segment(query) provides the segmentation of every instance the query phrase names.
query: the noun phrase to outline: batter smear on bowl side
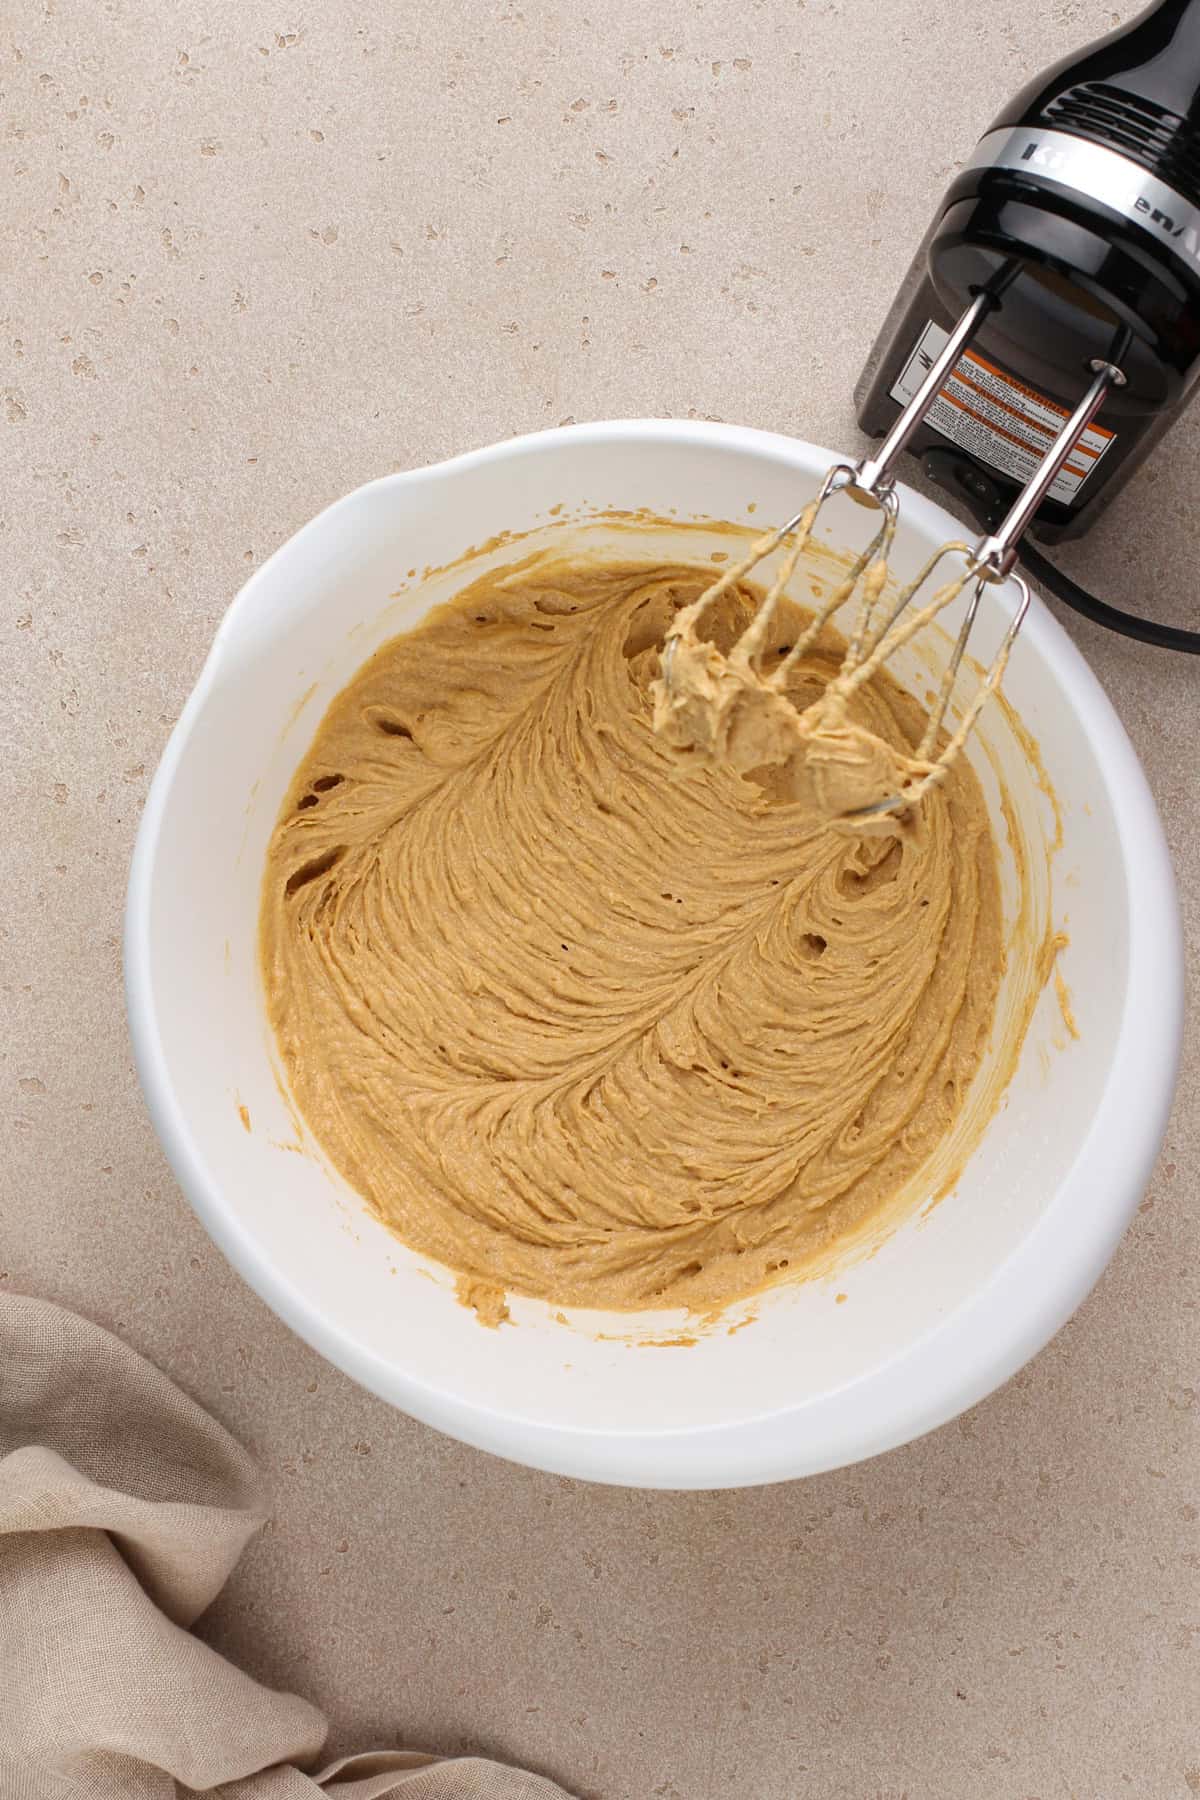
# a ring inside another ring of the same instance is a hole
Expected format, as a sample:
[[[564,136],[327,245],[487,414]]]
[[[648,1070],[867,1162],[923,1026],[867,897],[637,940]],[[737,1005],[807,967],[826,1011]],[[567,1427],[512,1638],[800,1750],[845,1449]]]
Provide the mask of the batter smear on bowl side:
[[[709,1310],[798,1274],[871,1224],[928,1167],[956,1124],[954,1167],[940,1166],[925,1193],[945,1188],[975,1144],[1004,1082],[962,1110],[988,1042],[1004,960],[996,853],[982,790],[963,758],[912,812],[857,833],[820,804],[827,787],[784,759],[760,768],[684,757],[652,729],[659,650],[670,622],[712,579],[694,566],[540,557],[491,572],[375,654],[332,704],[292,784],[270,844],[262,899],[261,950],[268,1009],[294,1098],[330,1159],[401,1240],[456,1270],[462,1294],[494,1323],[509,1291],[592,1308]],[[908,757],[925,726],[924,709],[883,669],[852,697],[849,719]],[[838,667],[843,640],[828,628],[794,670],[787,694],[800,710],[819,697]],[[723,596],[709,634],[731,644],[758,604],[748,583]],[[784,654],[808,615],[788,601],[776,618],[768,654]]]

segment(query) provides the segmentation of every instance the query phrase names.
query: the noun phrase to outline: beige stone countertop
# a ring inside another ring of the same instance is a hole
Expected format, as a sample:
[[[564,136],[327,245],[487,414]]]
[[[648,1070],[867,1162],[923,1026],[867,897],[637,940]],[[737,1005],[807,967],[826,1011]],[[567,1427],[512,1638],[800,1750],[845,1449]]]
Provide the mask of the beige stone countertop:
[[[5,851],[0,878],[0,1283],[70,1304],[123,1334],[229,1425],[271,1472],[277,1514],[201,1628],[270,1684],[299,1688],[333,1716],[335,1749],[387,1743],[485,1751],[544,1770],[590,1800],[1181,1800],[1200,1792],[1199,1049],[1194,1024],[1167,1146],[1135,1222],[1098,1289],[1050,1347],[1001,1392],[932,1437],[845,1472],[758,1491],[675,1495],[602,1489],[505,1465],[417,1425],[355,1387],[291,1335],[226,1266],[175,1189],[132,1074],[121,990],[120,938],[126,865],[147,783],[226,604],[251,570],[323,505],[370,477],[567,419],[644,414],[737,420],[856,448],[850,389],[942,187],[1005,99],[1032,74],[1123,17],[1098,0],[888,0],[135,0],[17,0],[0,25],[0,633]],[[1196,624],[1200,410],[1192,412],[1066,564],[1112,599]],[[1132,733],[1163,811],[1183,891],[1193,974],[1200,931],[1196,666],[1066,619]]]

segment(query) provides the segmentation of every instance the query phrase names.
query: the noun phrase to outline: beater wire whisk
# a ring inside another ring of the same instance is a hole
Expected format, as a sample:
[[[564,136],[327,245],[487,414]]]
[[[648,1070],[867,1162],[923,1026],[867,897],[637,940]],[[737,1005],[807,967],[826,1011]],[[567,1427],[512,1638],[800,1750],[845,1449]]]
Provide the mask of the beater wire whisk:
[[[977,294],[873,456],[832,464],[813,500],[782,525],[757,539],[748,552],[677,616],[665,640],[660,663],[664,690],[671,695],[679,641],[717,601],[782,545],[785,551],[757,611],[728,654],[727,667],[782,695],[790,674],[835,614],[852,598],[858,601],[841,665],[830,686],[848,698],[970,586],[971,593],[914,759],[929,766],[901,791],[845,816],[857,819],[910,807],[943,778],[965,743],[984,705],[1000,684],[1014,642],[1031,602],[1025,580],[1012,574],[1020,538],[1112,386],[1125,385],[1120,367],[1097,358],[1089,364],[1094,378],[1000,525],[972,545],[955,540],[940,545],[911,579],[889,596],[882,622],[878,619],[888,579],[888,562],[899,517],[899,498],[893,473],[896,461],[933,403],[986,313],[997,304],[996,291]],[[761,661],[777,610],[827,500],[842,492],[881,514],[873,536],[785,654],[765,675]],[[950,737],[937,749],[942,728],[985,589],[1012,577],[1018,600],[998,648]],[[959,565],[939,587],[931,588],[931,577],[945,561]],[[928,590],[930,597],[914,607],[917,596]]]

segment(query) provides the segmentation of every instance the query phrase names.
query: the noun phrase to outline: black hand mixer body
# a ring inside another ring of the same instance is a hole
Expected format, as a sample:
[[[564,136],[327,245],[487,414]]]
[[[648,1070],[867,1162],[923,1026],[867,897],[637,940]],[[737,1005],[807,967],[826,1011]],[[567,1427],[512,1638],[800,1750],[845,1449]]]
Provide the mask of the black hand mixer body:
[[[1186,405],[1200,375],[1200,0],[1162,0],[1147,13],[1036,80],[1004,108],[946,194],[862,373],[855,395],[860,427],[874,437],[887,432],[965,310],[980,293],[991,298],[944,388],[908,444],[933,478],[947,487],[989,529],[1011,506],[1098,368],[1119,370],[1100,410],[1036,511],[1030,530],[1050,543],[1084,532]],[[1140,635],[1186,648],[1200,647],[1198,635],[1151,627]],[[1027,547],[1022,553],[1035,574],[1056,588],[1053,567]],[[1131,617],[1095,602],[1083,609],[1125,630]]]

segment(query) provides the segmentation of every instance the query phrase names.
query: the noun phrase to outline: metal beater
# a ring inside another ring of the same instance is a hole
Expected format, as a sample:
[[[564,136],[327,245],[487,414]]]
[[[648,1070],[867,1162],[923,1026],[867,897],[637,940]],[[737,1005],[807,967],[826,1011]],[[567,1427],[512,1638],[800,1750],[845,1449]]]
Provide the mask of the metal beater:
[[[964,745],[984,705],[1000,685],[1013,644],[1030,604],[1030,588],[1013,570],[1020,538],[1109,392],[1124,385],[1125,375],[1116,364],[1097,358],[1090,363],[1094,379],[997,528],[970,545],[957,539],[943,544],[879,612],[899,510],[894,468],[986,314],[999,304],[1002,281],[976,296],[930,365],[916,393],[899,414],[875,455],[835,464],[828,471],[814,499],[782,525],[757,540],[746,557],[726,570],[699,598],[677,616],[665,640],[659,664],[664,690],[671,695],[678,644],[713,604],[783,544],[787,549],[757,612],[728,655],[729,666],[741,666],[775,693],[784,695],[790,675],[834,615],[849,602],[857,601],[857,611],[841,665],[829,687],[848,697],[873,676],[890,657],[974,584],[915,759],[929,766],[900,791],[845,816],[856,820],[914,807],[946,774]],[[786,654],[764,675],[762,655],[777,608],[827,499],[842,492],[880,513],[877,530],[844,579],[813,616]],[[999,647],[952,733],[939,748],[939,737],[985,589],[1012,577],[1018,600]],[[931,579],[940,565],[960,558],[961,566],[935,589]],[[913,604],[923,592],[929,596],[919,607]]]

